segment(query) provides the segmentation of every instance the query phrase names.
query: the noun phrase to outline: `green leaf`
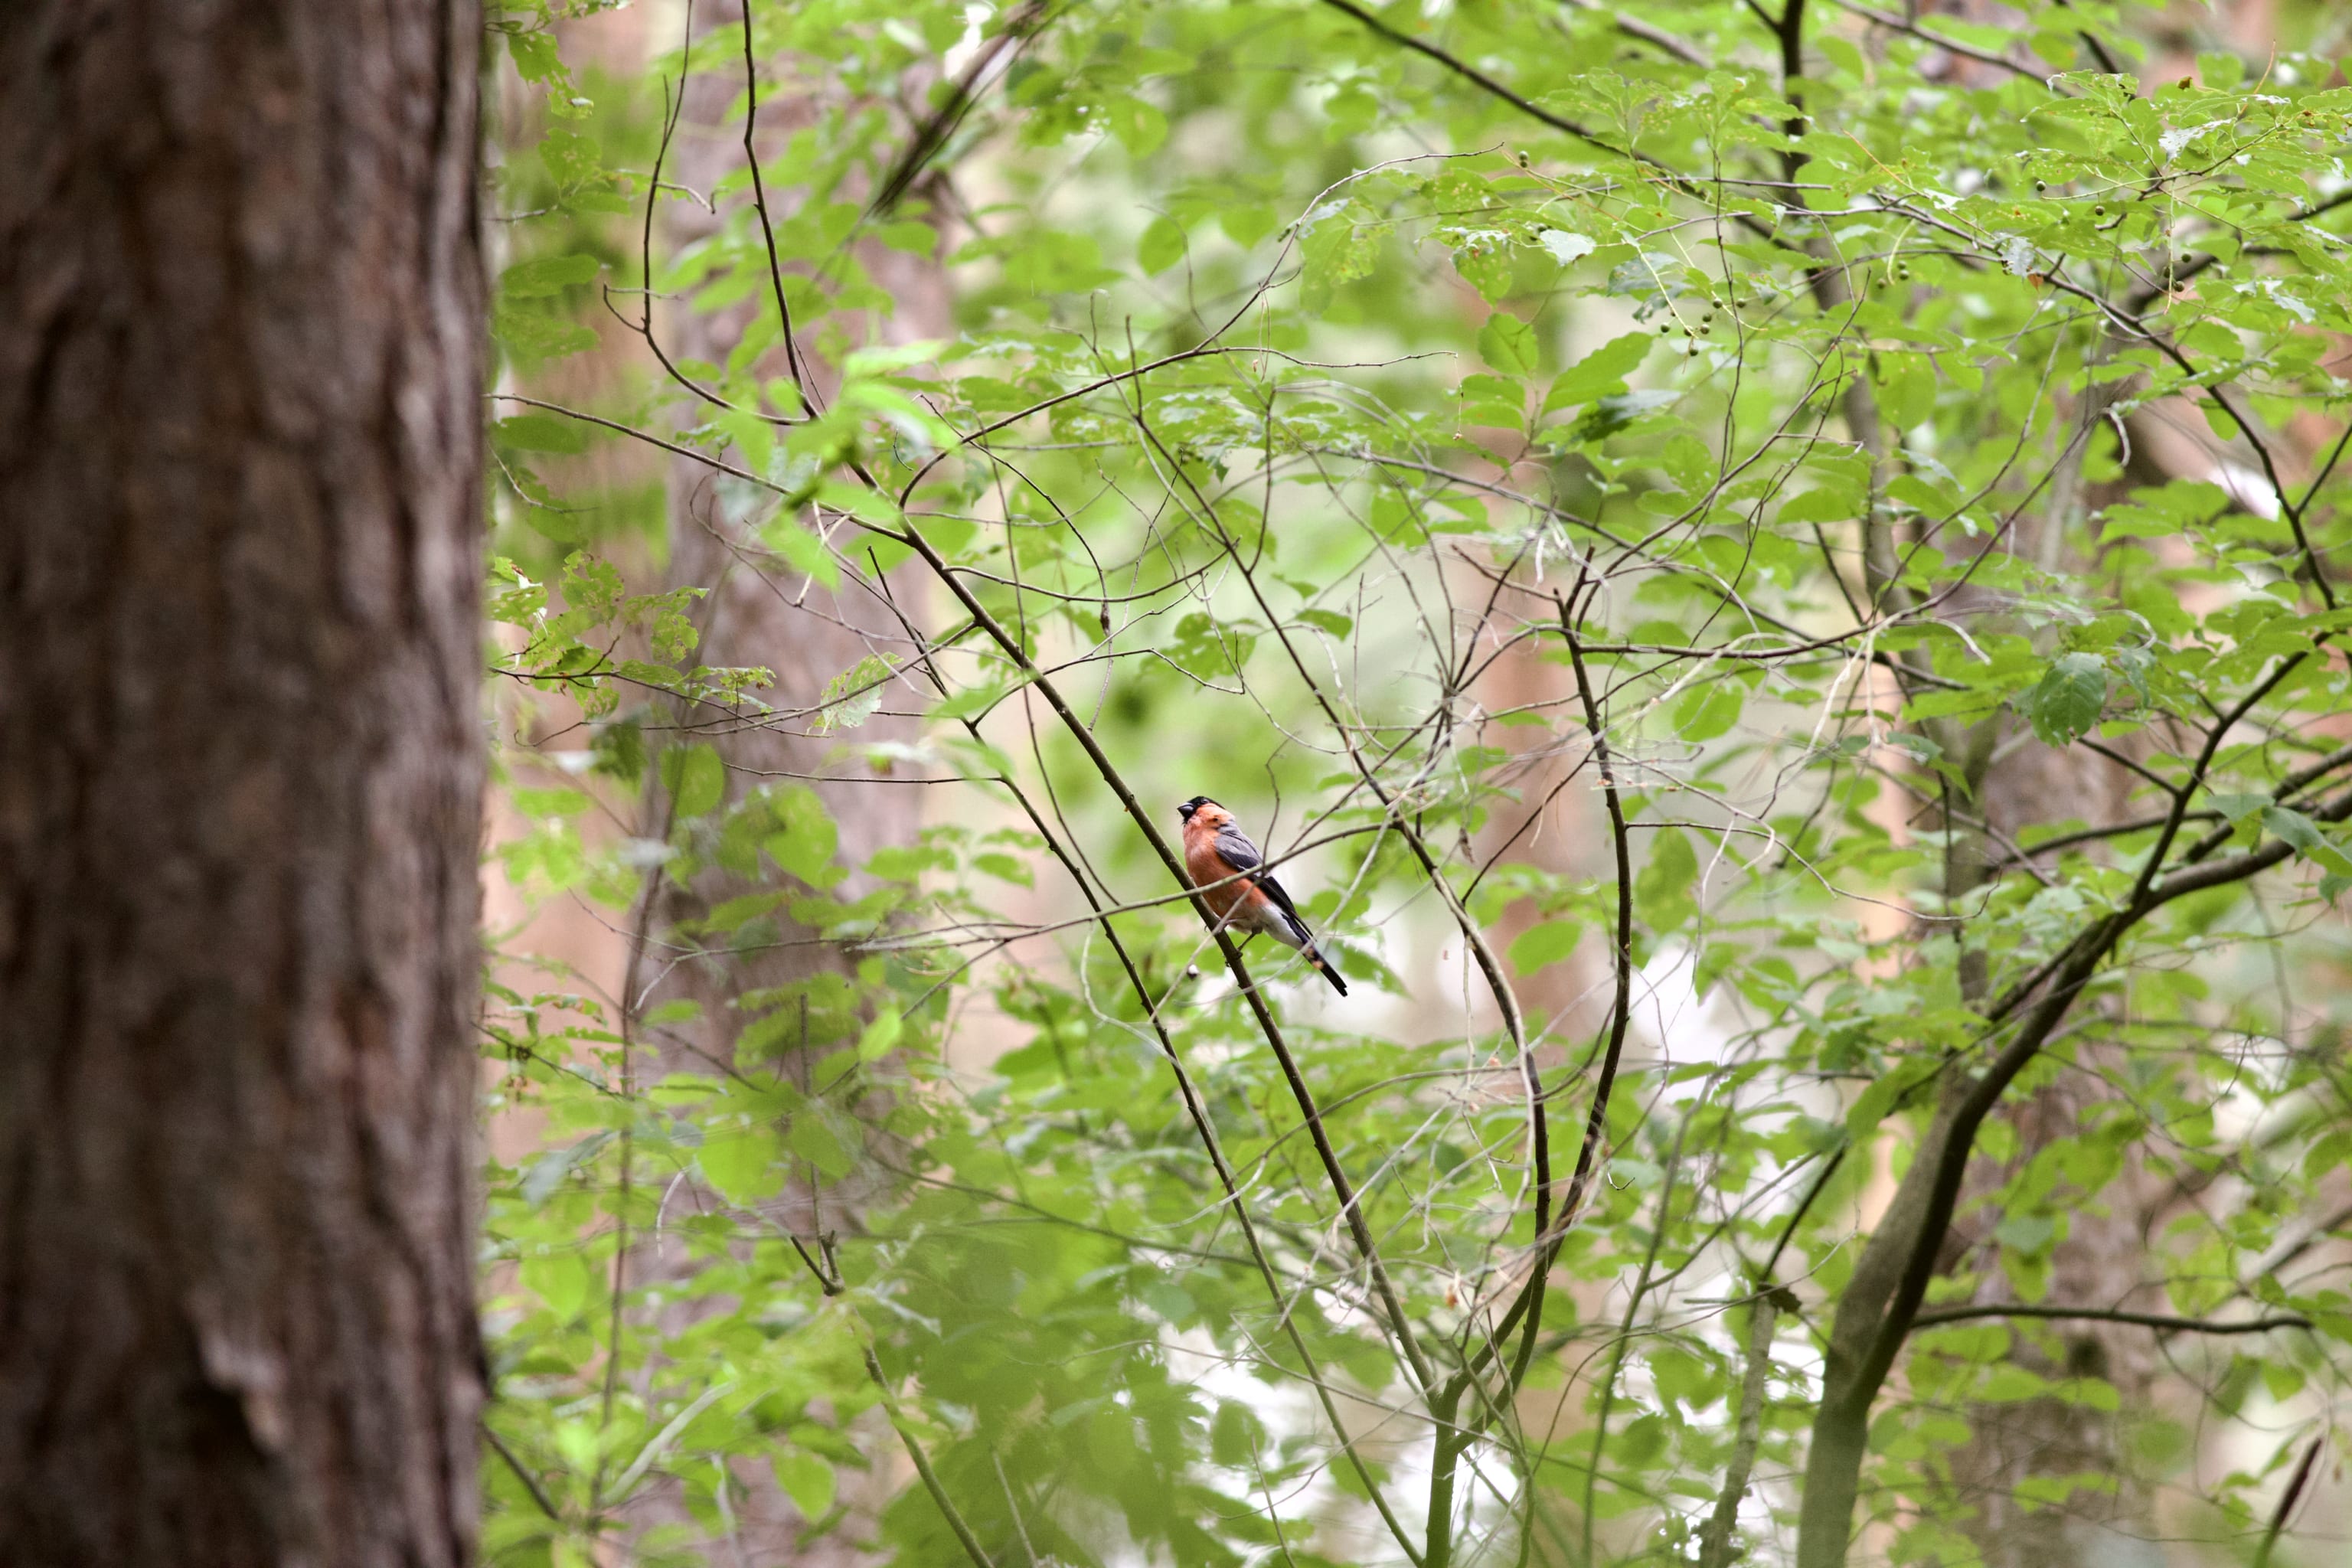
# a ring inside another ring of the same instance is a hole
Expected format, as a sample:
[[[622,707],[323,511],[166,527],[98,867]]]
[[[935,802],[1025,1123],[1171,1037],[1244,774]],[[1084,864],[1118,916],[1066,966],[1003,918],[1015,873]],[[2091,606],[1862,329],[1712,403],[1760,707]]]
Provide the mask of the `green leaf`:
[[[1174,266],[1187,255],[1187,242],[1184,229],[1171,218],[1163,215],[1155,217],[1146,227],[1138,243],[1138,261],[1147,273],[1155,275]]]
[[[761,1121],[748,1121],[719,1131],[708,1130],[697,1161],[709,1185],[731,1203],[746,1206],[773,1196],[782,1190],[785,1175],[779,1142],[773,1131]]]
[[[2339,876],[2352,876],[2352,858],[2324,837],[2316,825],[2302,813],[2279,805],[2265,805],[2261,813],[2265,830],[2294,847],[2300,856]]]
[[[761,540],[793,567],[831,588],[839,585],[839,566],[823,541],[787,514],[779,514],[761,528]]]
[[[1524,931],[1511,942],[1507,956],[1516,972],[1528,975],[1568,957],[1578,944],[1581,930],[1577,921],[1559,919],[1534,926]]]
[[[903,1020],[898,1010],[890,1008],[883,1011],[863,1031],[857,1047],[858,1060],[871,1063],[888,1054],[898,1044],[903,1034]]]
[[[1697,686],[1685,692],[1675,705],[1672,728],[1678,740],[1692,743],[1712,740],[1729,731],[1738,722],[1744,706],[1746,690],[1737,680],[1717,679]]]
[[[2106,665],[2097,655],[2071,652],[2053,660],[2038,683],[2017,700],[2019,709],[2043,743],[2062,747],[2096,726],[2103,710],[2108,686]]]
[[[1597,249],[1596,242],[1585,236],[1549,227],[1538,233],[1537,241],[1559,264],[1567,265],[1591,254]]]
[[[1543,411],[1548,413],[1627,390],[1624,377],[1641,365],[1656,340],[1649,333],[1636,331],[1613,339],[1556,377],[1543,404]]]
[[[576,1318],[588,1305],[596,1288],[595,1273],[588,1260],[574,1250],[526,1258],[519,1270],[521,1286],[538,1297],[557,1319],[567,1321]]]
[[[2026,1253],[2038,1253],[2047,1249],[2056,1234],[2056,1222],[2051,1215],[2014,1211],[2003,1216],[1994,1228],[1994,1237],[2005,1246]]]
[[[1034,875],[1026,863],[1010,855],[1000,852],[989,851],[975,854],[971,859],[972,868],[983,874],[1024,887],[1034,886]]]
[[[593,280],[602,266],[595,257],[581,254],[541,258],[511,266],[499,278],[499,289],[513,298],[534,298],[554,294],[568,287]]]
[[[2216,792],[2209,795],[2209,803],[2233,826],[2262,811],[2272,803],[2272,797],[2263,795]]]
[[[725,795],[727,771],[716,749],[705,743],[684,747],[673,747],[661,753],[661,777],[671,795],[675,813],[680,820],[702,816],[716,807]]]
[[[1168,121],[1165,113],[1149,101],[1130,95],[1119,95],[1105,105],[1105,115],[1111,131],[1131,157],[1141,158],[1155,151],[1168,136]]]
[[[835,1180],[846,1175],[856,1163],[853,1152],[828,1118],[814,1107],[792,1119],[785,1140],[793,1153],[810,1162],[824,1176]]]
[[[1888,500],[1928,516],[1941,516],[1953,509],[1953,499],[1934,485],[1913,474],[1902,474],[1890,480],[1885,489]]]
[[[1493,303],[1510,295],[1515,271],[1515,250],[1507,235],[1491,231],[1472,236],[1452,253],[1456,272],[1475,289],[1482,299]]]
[[[835,1494],[835,1473],[833,1466],[822,1458],[799,1447],[779,1447],[772,1461],[777,1482],[805,1521],[813,1522],[824,1519],[832,1510]]]
[[[502,347],[522,366],[530,367],[594,348],[599,341],[594,331],[582,324],[539,309],[499,309],[493,317],[492,331]]]
[[[823,709],[812,726],[819,735],[862,727],[881,706],[896,670],[887,658],[871,654],[828,682],[822,699]]]
[[[940,231],[922,220],[908,219],[881,225],[875,230],[876,237],[892,249],[928,258],[939,249],[940,239]]]
[[[742,467],[754,475],[766,476],[775,468],[776,426],[749,409],[718,410],[709,416],[711,426],[725,433],[734,444]]]
[[[1250,249],[1276,228],[1280,220],[1271,207],[1254,203],[1223,207],[1218,214],[1219,226],[1229,238],[1244,251]]]
[[[1535,330],[1528,324],[1502,311],[1492,313],[1478,335],[1478,347],[1486,363],[1509,375],[1525,375],[1537,369],[1540,355]]]
[[[1329,203],[1308,216],[1300,232],[1302,303],[1310,310],[1318,311],[1327,308],[1337,288],[1370,273],[1377,256],[1376,246],[1351,218],[1344,203]]]
[[[1369,1502],[1371,1496],[1366,1487],[1365,1476],[1360,1474],[1355,1464],[1332,1464],[1328,1472],[1328,1479],[1341,1493]],[[1368,1462],[1363,1467],[1373,1485],[1383,1485],[1387,1472],[1384,1466]]]
[[[1220,1401],[1211,1426],[1211,1457],[1215,1464],[1238,1470],[1255,1463],[1265,1436],[1261,1421],[1247,1405],[1235,1400]]]
[[[1025,679],[966,687],[953,692],[930,707],[927,716],[935,720],[952,721],[977,718],[991,710],[1013,691],[1026,684]]]
[[[1857,489],[1843,485],[1832,484],[1818,487],[1800,493],[1783,501],[1779,510],[1779,521],[1785,524],[1806,522],[1845,522],[1861,516],[1864,504]]]
[[[762,841],[762,847],[781,868],[814,887],[824,878],[838,843],[837,830],[821,798],[805,786],[793,786],[780,791],[771,797],[770,809],[779,830]]]
[[[1696,857],[1687,836],[1678,827],[1669,826],[1660,829],[1652,838],[1647,862],[1635,878],[1636,910],[1652,931],[1661,932],[1675,929],[1689,921],[1697,911],[1692,890],[1699,870]]]
[[[496,421],[491,427],[496,440],[502,446],[520,450],[574,456],[586,450],[590,440],[586,427],[578,423],[544,413],[531,413]]]

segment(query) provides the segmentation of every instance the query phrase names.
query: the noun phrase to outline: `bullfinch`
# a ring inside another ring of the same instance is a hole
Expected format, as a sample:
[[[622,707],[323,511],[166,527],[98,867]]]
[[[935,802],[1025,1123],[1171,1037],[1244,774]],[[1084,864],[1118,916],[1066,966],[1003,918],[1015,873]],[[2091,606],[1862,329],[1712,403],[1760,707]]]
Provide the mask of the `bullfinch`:
[[[1214,917],[1241,933],[1260,932],[1303,953],[1309,964],[1344,997],[1348,988],[1334,966],[1321,955],[1287,892],[1263,866],[1265,858],[1236,825],[1232,814],[1204,795],[1181,805],[1186,867]],[[1246,872],[1246,879],[1226,880]]]

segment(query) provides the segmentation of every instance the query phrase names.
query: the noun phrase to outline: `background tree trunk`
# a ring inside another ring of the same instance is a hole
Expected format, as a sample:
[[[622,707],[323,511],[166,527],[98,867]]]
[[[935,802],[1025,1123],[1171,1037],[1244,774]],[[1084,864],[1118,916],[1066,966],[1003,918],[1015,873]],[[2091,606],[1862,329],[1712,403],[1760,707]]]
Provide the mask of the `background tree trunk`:
[[[693,614],[702,638],[697,658],[712,666],[763,666],[776,680],[754,696],[781,715],[814,707],[830,681],[871,654],[908,655],[908,636],[886,605],[845,580],[837,592],[790,572],[761,544],[703,463],[678,459],[670,466],[669,585],[708,589]],[[922,824],[921,787],[868,776],[848,750],[856,742],[918,741],[920,727],[909,720],[877,717],[856,731],[821,738],[807,717],[761,721],[747,707],[743,725],[727,730],[697,714],[727,764],[730,803],[761,786],[814,788],[838,827],[841,860],[856,867],[883,847],[913,843]],[[668,979],[674,992],[705,1002],[709,1054],[728,1060],[740,1018],[728,1008],[742,992],[782,985],[852,966],[846,955],[782,917],[753,929],[744,949],[681,964]],[[745,167],[740,59],[696,75],[685,84],[686,106],[672,154],[675,177],[693,191],[709,191]],[[858,255],[892,298],[896,313],[877,338],[900,342],[945,335],[950,321],[946,277],[938,264],[867,243]],[[719,310],[677,310],[658,327],[671,357],[724,363],[760,310],[773,310],[764,287],[741,304]],[[762,158],[772,158],[826,107],[777,81],[777,59],[762,48],[760,127]],[[712,871],[689,887],[666,887],[664,921],[690,921],[755,885]],[[686,201],[662,205],[662,254],[672,256],[717,232],[724,220]],[[718,0],[697,12],[706,31],[730,27],[743,16],[740,2]],[[826,397],[834,391],[833,371],[803,342],[801,353]],[[783,222],[804,193],[771,190],[771,216]],[[905,710],[919,697],[911,686],[893,686],[884,693],[884,709]],[[725,220],[759,222],[747,192],[740,192]],[[761,368],[769,377],[791,374],[780,348]],[[919,588],[900,603],[920,623]]]
[[[2103,1412],[2087,1402],[2053,1396],[1968,1406],[1971,1436],[1949,1459],[1962,1531],[1979,1547],[1986,1568],[2055,1568],[2087,1560],[2116,1568],[2157,1563],[2154,1480],[2133,1465],[2126,1439],[2128,1416]],[[2076,746],[2057,750],[2033,741],[2021,725],[1996,721],[1979,738],[1985,763],[1969,806],[2002,842],[1969,830],[1953,839],[1947,869],[1952,911],[1964,914],[2006,851],[2027,829],[2075,816],[2099,823],[2131,816],[2136,779],[2122,767]],[[1994,1112],[2016,1135],[2011,1158],[1999,1162],[1979,1152],[1971,1159],[1961,1194],[1961,1215],[1943,1241],[1942,1267],[1978,1275],[1974,1300],[1988,1305],[2017,1301],[1994,1232],[2006,1215],[1990,1207],[1969,1212],[2057,1142],[2084,1134],[2122,1096],[2101,1073],[2117,1067],[2117,1054],[2094,1031],[2066,1048],[2072,1063],[2056,1079]],[[2058,1204],[2066,1232],[2048,1258],[2047,1300],[2061,1304],[2163,1310],[2144,1296],[2151,1178],[2135,1157],[2126,1172],[2100,1189]],[[2146,1328],[2089,1321],[2011,1325],[2007,1360],[2053,1382],[2095,1377],[2116,1386],[2125,1413],[2147,1411],[2159,1369],[2154,1337]],[[2131,474],[2124,483],[2088,484],[2081,448],[2058,465],[2048,505],[2019,521],[2013,549],[2051,567],[2079,570],[2085,516],[2122,498],[2130,483],[2164,483],[2164,473]],[[2057,1507],[2028,1497],[2027,1482],[2074,1482],[2077,1488]],[[2094,394],[2071,412],[2079,427],[2094,429],[2113,399]],[[1973,1003],[1988,1001],[1981,963],[1961,969]],[[2145,740],[2129,736],[2119,742],[2126,752],[2149,750]]]
[[[481,1378],[473,1297],[475,926],[480,780],[480,284],[475,193],[479,16],[469,0],[43,3],[16,8],[0,36],[0,1560],[14,1564],[444,1565],[471,1559]]]
[[[838,860],[857,868],[881,848],[915,843],[923,825],[923,788],[867,773],[858,744],[920,740],[919,724],[885,712],[853,731],[820,736],[807,715],[832,679],[873,653],[908,654],[907,631],[882,602],[845,579],[838,592],[789,572],[760,542],[745,500],[715,483],[708,465],[680,458],[670,467],[667,586],[707,589],[691,612],[700,637],[695,658],[711,666],[763,666],[776,678],[748,702],[735,723],[707,709],[679,716],[692,738],[714,744],[727,768],[726,805],[733,807],[759,792],[814,788],[838,829]],[[856,957],[781,911],[715,940],[691,929],[727,900],[784,884],[772,868],[750,879],[709,866],[687,883],[662,875],[646,887],[663,952],[692,956],[647,970],[656,977],[628,1002],[642,1008],[681,998],[701,1004],[698,1020],[666,1027],[653,1044],[664,1066],[700,1071],[736,1061],[736,1037],[748,1018],[739,998],[854,971]],[[820,1538],[762,1467],[735,1466],[731,1549],[745,1559],[823,1568],[874,1562],[873,1523],[901,1484],[895,1441],[876,1413],[866,1436],[886,1458],[862,1474],[842,1469],[844,1519]],[[685,104],[664,177],[702,194],[745,168],[740,39],[684,83]],[[945,335],[950,316],[946,275],[935,261],[865,244],[857,254],[895,303],[876,341],[902,342]],[[657,310],[656,333],[671,359],[724,363],[770,296],[764,284],[750,300],[728,307]],[[855,1230],[878,1172],[866,1166],[819,1192],[813,1180],[795,1180],[765,1207],[793,1236]],[[769,159],[828,110],[758,31],[760,153]],[[656,265],[733,222],[759,223],[748,190],[739,190],[713,214],[688,199],[656,207]],[[656,1487],[628,1514],[641,1530],[690,1522],[674,1493]],[[734,29],[744,16],[740,0],[709,0],[693,13],[698,34]],[[667,832],[669,804],[649,790],[643,832],[656,838]],[[827,1048],[821,1032],[812,1054],[789,1038],[782,1050],[800,1058],[788,1074],[806,1085],[809,1064]],[[772,216],[784,223],[806,193],[769,186]],[[693,1267],[683,1260],[663,1265],[643,1249],[629,1266],[633,1279]],[[801,352],[826,396],[835,391],[835,373],[803,339]],[[691,1306],[661,1309],[672,1332],[686,1326]],[[782,348],[769,354],[763,376],[790,374]],[[908,688],[885,692],[886,710],[909,707]],[[899,601],[920,624],[920,587]]]

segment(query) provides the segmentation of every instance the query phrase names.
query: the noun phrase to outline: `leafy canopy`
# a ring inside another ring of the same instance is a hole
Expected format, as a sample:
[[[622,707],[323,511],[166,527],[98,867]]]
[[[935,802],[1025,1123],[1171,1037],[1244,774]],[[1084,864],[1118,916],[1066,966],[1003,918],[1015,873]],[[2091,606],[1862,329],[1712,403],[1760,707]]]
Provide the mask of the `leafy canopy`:
[[[2185,1494],[2168,1528],[2252,1538],[2294,1453],[2331,1425],[2352,1311],[2313,1244],[2350,1152],[2334,994],[2348,859],[2343,449],[2347,89],[2323,57],[2206,52],[2178,71],[2142,7],[2024,0],[2009,26],[1823,5],[1018,5],[839,0],[706,14],[638,79],[587,79],[547,0],[493,20],[530,106],[501,140],[491,590],[509,882],[545,908],[584,904],[632,942],[626,984],[577,973],[524,931],[499,937],[485,1049],[502,1065],[490,1178],[491,1558],[581,1563],[618,1532],[644,1562],[719,1562],[760,1497],[914,1563],[1369,1563],[1843,1560],[1844,1524],[1798,1526],[1800,1501],[1850,1487],[1892,1561],[1974,1562],[1961,1456],[1990,1412],[2056,1405],[2117,1432],[2116,1470],[2025,1476],[2024,1507],[2076,1507],[2134,1485]],[[910,617],[794,710],[761,669],[698,664],[706,584],[663,579],[666,491],[653,462],[701,470],[751,570],[792,593],[893,594]],[[1210,929],[1165,857],[1174,803],[1205,787],[1241,812],[1357,990],[1341,1005],[1291,957]],[[2069,1237],[2134,1205],[2150,1219],[2134,1298],[2184,1372],[2161,1404],[2069,1360],[2063,1289]],[[800,729],[845,772],[937,780],[920,842],[847,846],[821,792],[730,763],[729,724]],[[841,963],[714,1018],[639,1005],[646,963],[729,963],[794,930],[835,945]],[[739,136],[748,52],[767,130],[709,191],[656,182],[684,95],[719,89]],[[687,928],[648,930],[656,890],[722,871],[751,889]],[[889,324],[907,277],[952,294],[952,331],[912,343]],[[654,357],[681,311],[738,322],[722,363]],[[2242,1423],[2255,1458],[2223,1473],[2195,1463],[2200,1425]],[[2013,1111],[2087,1080],[2086,1110],[2055,1131]],[[919,715],[920,745],[871,738],[888,714]],[[621,342],[631,369],[565,380]]]

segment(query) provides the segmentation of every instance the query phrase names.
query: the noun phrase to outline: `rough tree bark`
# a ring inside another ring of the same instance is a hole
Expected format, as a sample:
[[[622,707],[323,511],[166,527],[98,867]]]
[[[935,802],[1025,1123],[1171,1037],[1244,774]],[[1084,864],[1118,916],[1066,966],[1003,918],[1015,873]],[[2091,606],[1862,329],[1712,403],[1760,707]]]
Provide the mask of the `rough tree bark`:
[[[473,1],[33,0],[0,27],[0,1560],[14,1564],[437,1568],[471,1560],[480,1370],[473,1294],[475,923],[479,795],[479,273],[475,192],[478,16]]]

